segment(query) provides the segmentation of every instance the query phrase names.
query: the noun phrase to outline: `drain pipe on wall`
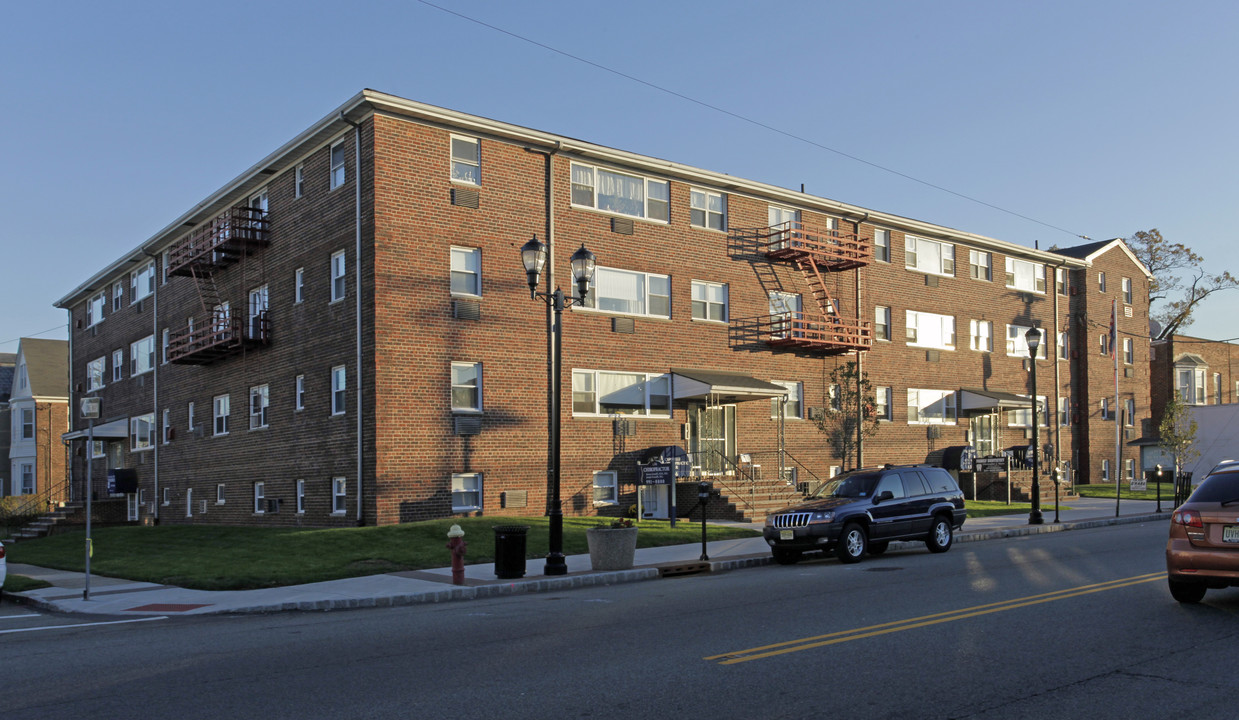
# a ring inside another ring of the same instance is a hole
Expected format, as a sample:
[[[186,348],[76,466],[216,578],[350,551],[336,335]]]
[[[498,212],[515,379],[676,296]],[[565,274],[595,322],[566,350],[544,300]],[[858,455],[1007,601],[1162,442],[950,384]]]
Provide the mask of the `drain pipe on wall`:
[[[153,409],[155,421],[160,429],[158,440],[153,443],[154,448],[153,459],[154,468],[153,472],[154,504],[155,509],[153,521],[157,526],[159,519],[159,456],[160,446],[164,440],[163,417],[158,405],[158,379],[161,362],[165,359],[161,351],[159,361],[153,363],[152,376]],[[158,294],[161,283],[152,278],[154,289],[151,296],[152,300],[152,337],[162,339],[158,329]],[[143,252],[155,262],[159,259],[157,255],[143,249]],[[156,277],[162,278],[165,269],[160,267]],[[93,448],[88,448],[88,455],[93,455]],[[141,508],[137,508],[140,515]],[[162,351],[162,341],[160,346]]]
[[[857,426],[856,449],[856,468],[864,468],[863,455],[864,442],[863,433],[864,429],[863,364],[864,353],[858,349],[856,353],[857,395]],[[855,312],[859,331],[859,325],[861,321],[861,291],[862,287],[860,270],[857,268],[855,275]],[[861,224],[868,220],[870,214],[866,212],[862,218],[853,222],[854,226],[854,235],[859,241]]]
[[[354,128],[355,183],[355,295],[356,335],[355,360],[357,380],[356,403],[356,432],[357,436],[356,459],[357,493],[356,525],[360,526],[364,525],[363,500],[363,441],[364,437],[363,408],[364,400],[362,342],[363,337],[362,316],[362,269],[361,254],[362,250],[361,179],[361,126],[347,118],[342,110],[339,118]]]

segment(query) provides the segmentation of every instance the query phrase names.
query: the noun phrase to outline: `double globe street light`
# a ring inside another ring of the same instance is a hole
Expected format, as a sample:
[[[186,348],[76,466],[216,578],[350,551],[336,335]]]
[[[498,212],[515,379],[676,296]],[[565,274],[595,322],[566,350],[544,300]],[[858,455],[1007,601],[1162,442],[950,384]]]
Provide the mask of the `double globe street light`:
[[[549,397],[549,451],[551,464],[549,470],[550,497],[548,513],[549,521],[549,549],[544,570],[544,576],[567,575],[567,570],[563,548],[563,520],[560,487],[561,468],[560,455],[562,374],[562,313],[564,308],[583,304],[595,272],[595,256],[582,245],[570,258],[573,279],[577,288],[577,297],[567,297],[559,287],[548,293],[537,290],[548,256],[548,247],[535,236],[521,247],[521,256],[532,298],[540,299],[553,310],[553,321],[549,327],[551,376],[548,389]]]

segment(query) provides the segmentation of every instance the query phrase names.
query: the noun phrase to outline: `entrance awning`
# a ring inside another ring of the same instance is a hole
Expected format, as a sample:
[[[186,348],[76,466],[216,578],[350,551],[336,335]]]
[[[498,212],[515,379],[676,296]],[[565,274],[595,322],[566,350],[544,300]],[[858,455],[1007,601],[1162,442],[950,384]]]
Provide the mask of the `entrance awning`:
[[[109,439],[123,439],[129,437],[129,418],[123,418],[94,426],[93,435],[96,440]],[[88,431],[84,429],[62,434],[62,440],[87,439]]]
[[[787,394],[787,388],[757,379],[745,374],[725,371],[672,368],[672,378],[674,399],[708,399],[712,401],[729,403],[750,400],[767,399]]]
[[[981,410],[1011,408],[1017,409],[1030,407],[1030,397],[1026,395],[1021,395],[999,391],[971,388],[960,388],[960,410]]]

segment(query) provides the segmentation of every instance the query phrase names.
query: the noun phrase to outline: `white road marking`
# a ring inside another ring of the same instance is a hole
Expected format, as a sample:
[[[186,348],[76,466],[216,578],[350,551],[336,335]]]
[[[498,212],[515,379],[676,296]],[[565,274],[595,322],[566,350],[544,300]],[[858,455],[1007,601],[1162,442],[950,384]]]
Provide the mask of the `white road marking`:
[[[0,630],[0,635],[22,632],[29,632],[41,630],[51,630],[122,624],[168,619],[168,616],[157,616],[114,621],[45,626],[4,630]]]

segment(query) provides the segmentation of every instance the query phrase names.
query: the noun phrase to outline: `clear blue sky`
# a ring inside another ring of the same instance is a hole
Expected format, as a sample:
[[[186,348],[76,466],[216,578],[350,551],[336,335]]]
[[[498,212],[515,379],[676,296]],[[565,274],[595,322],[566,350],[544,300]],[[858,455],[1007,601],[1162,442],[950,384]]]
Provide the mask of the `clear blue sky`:
[[[1236,255],[1239,91],[1239,3],[1231,1],[911,2],[557,1],[433,0],[478,20],[856,158],[822,149],[410,0],[335,2],[56,2],[8,3],[0,30],[0,121],[9,171],[0,174],[0,230],[4,259],[0,295],[0,352],[15,352],[18,336],[66,337],[66,315],[52,303],[363,88],[792,188],[835,199],[1043,249],[1133,234],[1154,227],[1203,254],[1212,268],[1239,271]],[[1187,332],[1219,339],[1239,336],[1234,292],[1209,301]],[[873,167],[877,165],[1035,220],[1027,220]]]

